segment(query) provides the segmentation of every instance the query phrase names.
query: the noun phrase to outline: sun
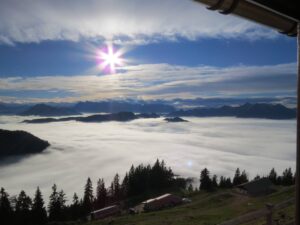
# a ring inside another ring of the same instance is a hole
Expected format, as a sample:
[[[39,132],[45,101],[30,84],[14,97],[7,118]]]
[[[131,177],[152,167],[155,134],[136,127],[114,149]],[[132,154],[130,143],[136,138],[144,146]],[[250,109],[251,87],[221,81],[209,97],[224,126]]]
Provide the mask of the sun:
[[[117,50],[112,44],[108,44],[108,45],[98,52],[99,65],[101,69],[102,70],[106,72],[113,73],[115,73],[118,67],[124,65],[124,60],[122,57],[122,53],[121,49]]]

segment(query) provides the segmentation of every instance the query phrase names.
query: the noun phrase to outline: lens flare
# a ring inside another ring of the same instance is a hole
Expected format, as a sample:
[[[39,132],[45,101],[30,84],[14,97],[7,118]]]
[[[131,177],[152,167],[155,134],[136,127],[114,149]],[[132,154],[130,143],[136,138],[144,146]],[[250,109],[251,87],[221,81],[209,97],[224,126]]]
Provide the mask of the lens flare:
[[[98,57],[97,57],[99,61],[99,65],[101,69],[102,70],[106,72],[113,73],[115,73],[119,66],[123,66],[124,64],[124,59],[122,59],[123,51],[122,53],[121,49],[118,50],[114,48],[112,44],[108,44],[108,45],[98,52]]]

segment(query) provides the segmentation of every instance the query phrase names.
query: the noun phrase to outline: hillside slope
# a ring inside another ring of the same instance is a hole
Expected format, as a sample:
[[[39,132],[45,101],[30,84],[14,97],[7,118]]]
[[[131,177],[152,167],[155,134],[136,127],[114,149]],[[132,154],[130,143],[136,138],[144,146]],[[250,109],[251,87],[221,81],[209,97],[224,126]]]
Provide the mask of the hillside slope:
[[[198,193],[193,196],[191,196],[192,202],[187,204],[172,208],[154,212],[144,213],[137,215],[126,215],[108,219],[90,222],[83,225],[105,225],[109,224],[118,225],[191,225],[207,225],[220,223],[244,214],[248,212],[254,211],[265,207],[265,204],[270,203],[275,204],[295,196],[295,186],[291,187],[282,187],[276,192],[267,196],[259,197],[250,197],[236,194],[230,190],[226,191],[220,191],[213,193]],[[291,206],[279,212],[285,212],[287,216],[287,220],[292,220],[295,206]],[[253,224],[263,224],[265,220],[259,220]],[[274,213],[275,218],[279,216],[278,212]]]

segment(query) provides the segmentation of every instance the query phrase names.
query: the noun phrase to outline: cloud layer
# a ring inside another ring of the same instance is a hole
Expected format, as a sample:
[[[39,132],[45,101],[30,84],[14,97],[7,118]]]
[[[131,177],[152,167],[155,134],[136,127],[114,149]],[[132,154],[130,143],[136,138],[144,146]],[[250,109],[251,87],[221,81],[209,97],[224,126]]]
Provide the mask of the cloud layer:
[[[45,153],[31,156],[17,163],[0,167],[0,186],[4,186],[10,194],[17,194],[23,189],[31,195],[39,184],[47,200],[51,190],[51,186],[55,183],[67,192],[69,201],[75,191],[82,195],[84,183],[89,175],[95,184],[97,178],[103,177],[108,184],[117,171],[122,176],[128,170],[132,164],[137,165],[141,163],[153,163],[157,158],[164,159],[174,172],[185,177],[190,176],[198,179],[200,171],[205,167],[209,168],[211,172],[220,175],[233,176],[234,170],[238,167],[247,170],[252,178],[258,173],[262,175],[267,174],[273,166],[279,174],[287,167],[295,168],[296,138],[296,120],[281,120],[283,121],[256,119],[216,118],[188,118],[189,123],[167,123],[161,119],[142,119],[124,123],[115,122],[97,123],[64,122],[45,124],[23,124],[17,122],[25,118],[17,117],[5,117],[1,116],[0,121],[1,129],[20,130],[26,130],[50,142],[51,146]]]
[[[190,67],[165,64],[148,64],[124,67],[125,72],[112,75],[97,76],[91,75],[69,76],[52,76],[30,77],[26,78],[16,77],[0,78],[0,101],[30,102],[53,101],[59,102],[63,101],[68,102],[86,100],[96,100],[116,98],[166,99],[181,98],[209,97],[214,96],[231,97],[243,95],[259,96],[260,95],[294,95],[296,90],[296,63],[284,64],[266,66],[241,66],[222,68],[206,66]],[[16,97],[14,92],[18,92],[24,95]],[[51,97],[47,98],[47,92],[51,93]]]
[[[215,12],[211,12],[201,5],[190,0],[100,0],[88,0],[84,1],[78,0],[66,0],[60,1],[54,0],[43,0],[39,1],[35,0],[2,0],[0,10],[0,43],[13,44],[16,42],[38,42],[46,40],[70,40],[77,41],[81,39],[108,39],[120,43],[128,42],[132,44],[143,44],[164,39],[174,40],[178,37],[183,37],[192,40],[201,37],[207,37],[246,38],[250,39],[265,38],[272,38],[276,36],[276,32],[264,28],[251,22],[245,21],[235,17],[220,15]]]

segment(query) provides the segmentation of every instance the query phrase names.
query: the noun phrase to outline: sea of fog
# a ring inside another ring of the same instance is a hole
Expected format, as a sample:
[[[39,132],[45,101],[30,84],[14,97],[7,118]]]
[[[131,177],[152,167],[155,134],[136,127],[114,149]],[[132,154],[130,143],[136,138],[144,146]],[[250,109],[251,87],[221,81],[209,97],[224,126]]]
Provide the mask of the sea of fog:
[[[108,185],[117,171],[122,177],[132,164],[137,165],[141,163],[154,163],[157,158],[165,160],[166,164],[172,168],[175,173],[184,177],[194,177],[198,179],[201,170],[206,167],[213,173],[220,175],[232,176],[237,166],[247,171],[251,178],[257,174],[267,174],[273,166],[280,173],[287,167],[295,168],[296,130],[296,120],[288,120],[241,119],[233,118],[185,118],[191,122],[183,123],[166,123],[163,118],[153,119],[140,119],[129,122],[119,122],[85,123],[72,121],[41,124],[28,124],[19,122],[33,117],[0,116],[0,128],[11,130],[25,130],[41,138],[49,141],[51,145],[45,152],[23,158],[10,158],[0,163],[0,184],[12,195],[17,194],[23,189],[32,196],[37,186],[41,188],[46,200],[51,192],[51,186],[55,183],[67,193],[69,200],[75,191],[81,196],[87,177],[91,177],[94,187],[98,178],[104,178]]]

